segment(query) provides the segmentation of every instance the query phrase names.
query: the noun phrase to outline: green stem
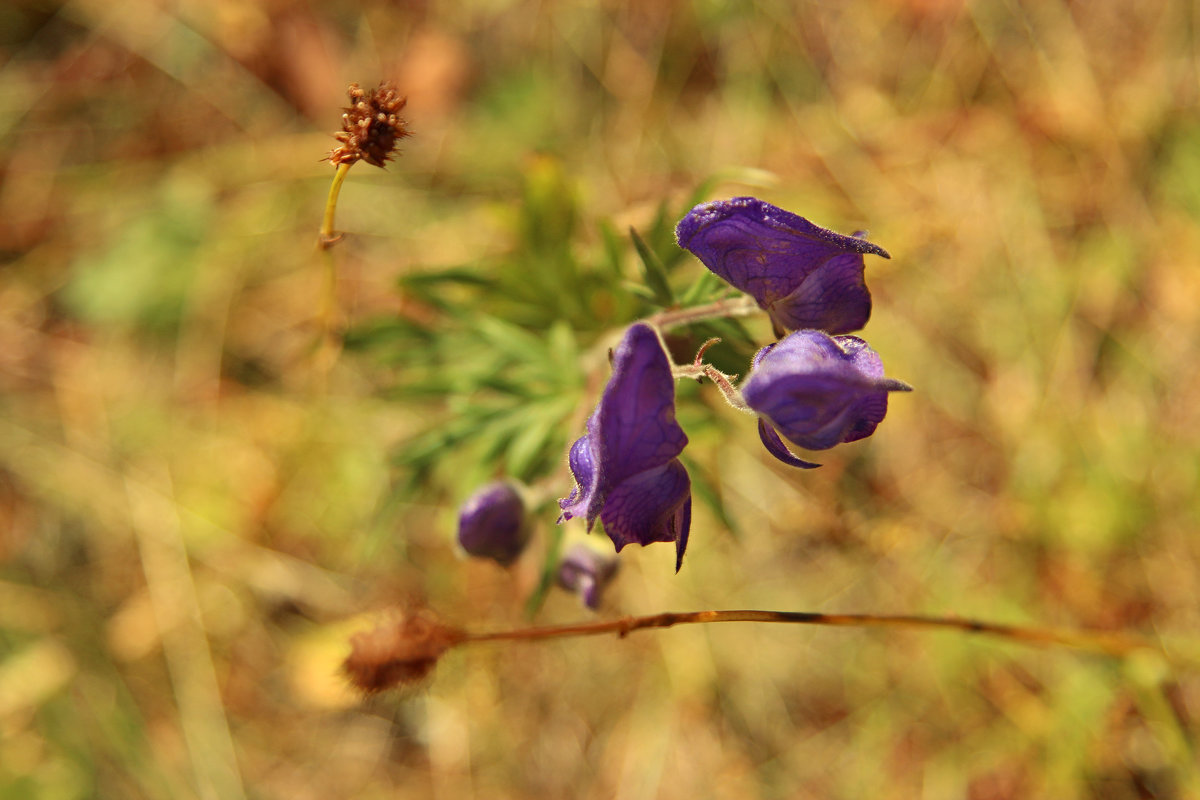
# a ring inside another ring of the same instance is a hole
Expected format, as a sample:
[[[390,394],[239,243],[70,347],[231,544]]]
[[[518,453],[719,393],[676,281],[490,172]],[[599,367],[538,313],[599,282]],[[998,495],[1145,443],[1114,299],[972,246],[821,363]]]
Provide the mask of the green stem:
[[[752,298],[746,294],[733,298],[720,300],[704,305],[685,308],[664,310],[645,318],[643,321],[663,330],[690,324],[708,319],[737,317],[751,315],[761,310]]]
[[[338,165],[330,189],[319,234],[318,244],[321,249],[328,249],[342,237],[334,234],[334,218],[340,189],[350,168],[354,162],[343,162]]]

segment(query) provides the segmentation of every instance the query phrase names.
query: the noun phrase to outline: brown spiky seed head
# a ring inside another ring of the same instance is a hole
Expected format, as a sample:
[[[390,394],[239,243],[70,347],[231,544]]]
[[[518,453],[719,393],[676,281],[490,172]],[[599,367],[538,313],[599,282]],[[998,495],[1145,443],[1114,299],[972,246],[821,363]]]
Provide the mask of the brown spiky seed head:
[[[408,686],[419,682],[431,674],[442,654],[465,639],[465,634],[458,629],[445,625],[428,612],[407,613],[401,618],[378,626],[372,630],[356,634],[350,638],[351,652],[342,664],[342,671],[357,689],[368,695],[398,687]]]
[[[350,84],[347,92],[351,105],[343,110],[342,130],[334,135],[341,144],[329,154],[329,160],[335,165],[361,160],[378,167],[383,167],[391,157],[399,140],[410,135],[406,123],[399,115],[407,101],[390,83],[384,82],[374,89],[364,90],[356,83]]]

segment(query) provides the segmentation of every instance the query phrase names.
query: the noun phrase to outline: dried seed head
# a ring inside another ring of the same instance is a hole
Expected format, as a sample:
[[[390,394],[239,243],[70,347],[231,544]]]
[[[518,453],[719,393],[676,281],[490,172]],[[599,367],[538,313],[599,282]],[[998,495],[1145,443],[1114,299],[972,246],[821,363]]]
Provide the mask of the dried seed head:
[[[351,164],[360,160],[381,168],[391,157],[399,140],[410,135],[404,120],[399,117],[399,113],[405,106],[406,100],[391,84],[384,82],[374,89],[364,91],[357,83],[350,84],[347,92],[351,105],[345,109],[342,119],[342,130],[334,135],[341,145],[333,149],[328,158],[334,165]]]
[[[357,689],[368,695],[394,688],[417,683],[431,674],[442,654],[465,639],[465,632],[441,623],[430,613],[407,614],[398,620],[381,625],[370,631],[358,633],[351,637],[351,653],[342,664],[342,671]]]

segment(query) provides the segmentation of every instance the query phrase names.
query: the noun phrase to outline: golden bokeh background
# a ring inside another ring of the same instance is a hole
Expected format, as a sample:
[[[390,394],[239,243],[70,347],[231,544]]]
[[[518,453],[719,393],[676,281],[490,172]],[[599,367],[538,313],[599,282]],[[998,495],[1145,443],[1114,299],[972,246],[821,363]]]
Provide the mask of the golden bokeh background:
[[[536,551],[510,571],[461,559],[453,546],[454,507],[468,484],[397,500],[396,449],[428,421],[428,403],[386,389],[405,364],[320,347],[325,271],[314,243],[332,171],[326,162],[348,83],[391,79],[406,93],[413,136],[387,170],[352,169],[338,210],[337,313],[347,326],[422,312],[396,286],[400,276],[504,258],[521,247],[521,205],[547,185],[571,199],[580,216],[569,247],[585,255],[604,250],[600,220],[644,229],[664,200],[674,208],[712,176],[715,197],[755,194],[842,232],[865,228],[893,257],[867,262],[876,311],[863,335],[915,393],[895,397],[875,437],[825,454],[823,469],[797,474],[768,459],[748,423],[702,386],[682,392],[681,420],[715,415],[723,424],[692,435],[691,458],[709,469],[735,530],[699,502],[687,562],[676,577],[670,546],[628,549],[601,616],[729,607],[960,615],[1010,623],[1139,631],[1183,653],[1200,638],[1200,14],[1195,2],[892,0],[836,3],[781,0],[306,2],[298,0],[14,0],[0,9],[0,798],[90,798],[1180,798],[1200,796],[1200,666],[1150,657],[1115,660],[953,634],[728,625],[452,653],[419,691],[359,702],[335,674],[349,634],[395,604],[419,602],[474,630],[516,625],[538,568]],[[538,622],[586,618],[575,597],[553,592]]]

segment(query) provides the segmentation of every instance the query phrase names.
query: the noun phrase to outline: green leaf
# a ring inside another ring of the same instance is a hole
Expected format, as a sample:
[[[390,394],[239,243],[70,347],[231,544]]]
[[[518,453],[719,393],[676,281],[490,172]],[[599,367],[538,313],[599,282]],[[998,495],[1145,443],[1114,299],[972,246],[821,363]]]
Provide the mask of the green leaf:
[[[734,517],[729,514],[725,506],[720,492],[708,471],[691,459],[681,456],[681,460],[687,469],[691,480],[693,494],[699,498],[713,513],[725,529],[736,539],[741,539],[741,531]]]
[[[652,303],[657,302],[655,293],[650,289],[644,285],[630,282],[626,282],[622,284],[622,288],[630,294]]]
[[[465,297],[456,297],[446,290],[456,287],[485,291],[495,285],[494,281],[469,268],[452,268],[434,272],[422,272],[405,275],[396,280],[398,288],[424,303],[446,313],[457,315],[466,307]]]
[[[562,552],[565,532],[561,525],[556,524],[551,527],[547,537],[548,543],[538,582],[525,604],[525,614],[528,619],[534,618],[544,603],[548,593],[555,583],[557,571]]]
[[[665,308],[674,305],[673,295],[668,282],[666,270],[662,262],[648,246],[635,229],[631,227],[630,234],[635,247],[643,265],[643,277],[656,303]]]
[[[684,307],[701,304],[710,300],[714,300],[730,288],[719,276],[709,270],[705,269],[686,291],[680,301],[680,305]]]
[[[574,398],[558,398],[537,404],[529,415],[525,425],[512,439],[505,455],[505,466],[508,474],[521,480],[532,480],[535,471],[551,448],[561,445],[565,456],[565,444],[555,434],[574,409]]]
[[[397,279],[397,285],[402,288],[413,289],[418,287],[433,286],[439,286],[443,284],[454,284],[485,287],[492,285],[493,281],[473,269],[461,267],[437,271],[409,273]]]
[[[599,229],[603,243],[605,256],[604,263],[614,278],[619,279],[623,276],[624,251],[623,242],[614,226],[607,220],[602,220],[599,224]]]

